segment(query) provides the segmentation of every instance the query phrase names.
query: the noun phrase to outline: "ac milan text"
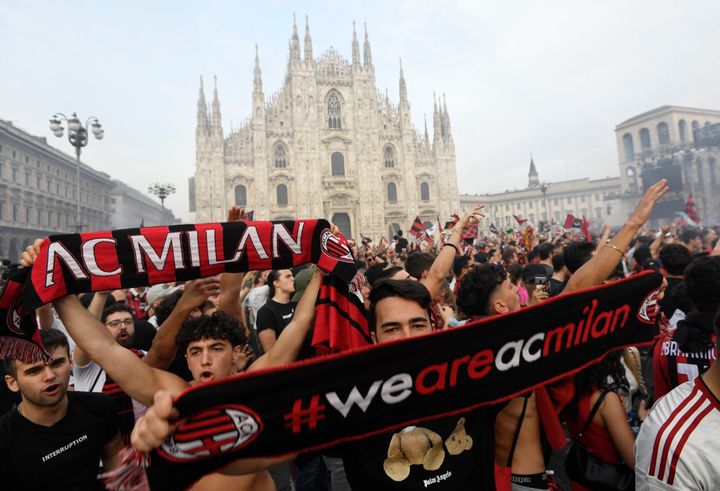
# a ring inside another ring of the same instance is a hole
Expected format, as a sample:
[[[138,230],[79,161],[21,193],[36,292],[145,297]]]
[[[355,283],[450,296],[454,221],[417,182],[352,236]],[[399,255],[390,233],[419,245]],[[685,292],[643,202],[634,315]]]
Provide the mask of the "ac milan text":
[[[483,379],[494,369],[500,372],[506,372],[525,363],[532,363],[587,342],[590,338],[597,339],[607,335],[626,325],[631,311],[629,305],[623,305],[613,310],[597,312],[598,301],[594,299],[581,311],[584,317],[577,322],[571,322],[544,332],[539,332],[526,339],[520,339],[508,342],[495,352],[491,349],[484,349],[439,363],[431,364],[421,369],[414,378],[410,373],[398,373],[384,380],[375,380],[364,394],[354,385],[345,398],[335,392],[326,392],[323,397],[331,407],[346,419],[354,405],[364,412],[379,398],[385,404],[398,404],[414,394],[425,396],[457,386],[460,382]],[[291,411],[285,417],[293,433],[300,433],[304,425],[311,429],[317,428],[318,420],[324,419],[323,411],[326,405],[319,404],[320,395],[312,395],[310,406],[304,407],[302,398],[296,400]]]

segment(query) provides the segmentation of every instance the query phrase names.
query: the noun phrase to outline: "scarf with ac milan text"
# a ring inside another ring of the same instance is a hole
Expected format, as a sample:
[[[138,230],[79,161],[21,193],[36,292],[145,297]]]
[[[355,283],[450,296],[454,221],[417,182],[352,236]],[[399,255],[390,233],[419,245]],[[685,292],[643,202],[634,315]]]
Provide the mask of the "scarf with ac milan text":
[[[506,315],[485,318],[466,325],[415,338],[355,349],[282,367],[262,370],[196,386],[182,393],[175,401],[180,417],[176,430],[151,456],[147,474],[151,490],[182,490],[203,476],[237,459],[278,456],[323,449],[337,444],[373,436],[435,418],[466,413],[481,406],[506,401],[529,390],[570,375],[604,357],[606,353],[622,347],[650,343],[654,336],[661,276],[651,271],[618,282],[551,298],[546,302]]]
[[[68,294],[145,286],[176,281],[186,281],[226,272],[243,272],[253,270],[286,269],[310,263],[336,275],[347,284],[353,280],[357,269],[350,250],[343,236],[331,234],[330,223],[323,219],[300,220],[215,223],[162,226],[51,236],[45,240],[31,270],[21,269],[11,276],[0,297],[0,355],[29,362],[47,358],[40,342],[33,310],[38,307]]]

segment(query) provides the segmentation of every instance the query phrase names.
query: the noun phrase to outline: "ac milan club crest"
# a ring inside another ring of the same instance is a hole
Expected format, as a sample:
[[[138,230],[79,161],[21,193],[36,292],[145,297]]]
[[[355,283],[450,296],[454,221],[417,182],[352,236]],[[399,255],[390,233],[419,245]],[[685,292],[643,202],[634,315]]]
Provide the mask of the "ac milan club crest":
[[[354,260],[351,251],[344,238],[334,236],[328,228],[322,231],[321,240],[321,246],[322,252],[335,260],[353,264]]]
[[[638,312],[637,316],[640,321],[649,324],[655,325],[659,311],[659,302],[660,288],[651,292],[645,299]]]
[[[163,444],[157,451],[165,458],[177,462],[189,462],[202,460],[233,451],[246,445],[256,438],[262,430],[262,424],[259,417],[251,410],[244,406],[236,404],[229,404],[200,412],[182,421],[178,426],[176,430]]]

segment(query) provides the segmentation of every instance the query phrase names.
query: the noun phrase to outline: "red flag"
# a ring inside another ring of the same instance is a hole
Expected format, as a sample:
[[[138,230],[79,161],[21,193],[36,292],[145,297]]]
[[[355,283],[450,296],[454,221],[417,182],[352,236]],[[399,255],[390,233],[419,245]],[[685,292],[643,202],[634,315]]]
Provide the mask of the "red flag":
[[[451,214],[451,220],[447,221],[445,224],[444,228],[445,230],[453,228],[460,220],[460,218],[457,214],[453,214],[452,216]]]
[[[462,240],[472,243],[477,238],[478,234],[478,222],[473,222],[465,231],[462,236]]]
[[[589,222],[583,215],[582,221],[581,230],[585,237],[588,242],[592,242],[592,237],[589,230]]]
[[[686,203],[683,211],[687,214],[690,219],[697,224],[701,223],[700,222],[700,218],[698,214],[697,206],[695,204],[692,194],[690,194]]]

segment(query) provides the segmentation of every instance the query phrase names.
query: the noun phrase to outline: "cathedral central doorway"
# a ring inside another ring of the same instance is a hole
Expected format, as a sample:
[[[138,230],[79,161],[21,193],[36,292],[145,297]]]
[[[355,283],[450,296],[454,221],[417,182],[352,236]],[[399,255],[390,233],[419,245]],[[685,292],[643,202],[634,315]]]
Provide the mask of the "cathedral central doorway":
[[[351,229],[351,223],[349,215],[346,213],[334,213],[332,217],[332,221],[340,230],[346,238],[352,238]]]

